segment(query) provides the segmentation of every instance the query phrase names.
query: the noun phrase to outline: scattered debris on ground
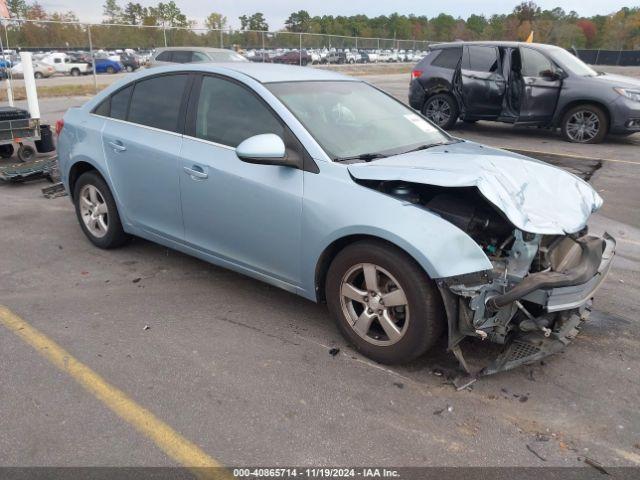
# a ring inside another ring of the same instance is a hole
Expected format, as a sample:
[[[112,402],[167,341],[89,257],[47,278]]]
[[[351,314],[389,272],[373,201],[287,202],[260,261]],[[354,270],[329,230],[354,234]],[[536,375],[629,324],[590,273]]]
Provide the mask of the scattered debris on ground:
[[[145,325],[143,328],[143,330],[150,330],[151,327],[149,325]]]
[[[403,389],[404,388],[404,384],[401,382],[394,382],[393,385],[400,389]]]
[[[536,451],[528,444],[526,444],[526,448],[533,454],[542,461],[545,462],[547,461],[546,458],[541,455]]]
[[[340,349],[338,348],[331,348],[329,351],[329,353],[330,355],[335,357],[340,351]]]
[[[67,193],[61,181],[50,186],[42,188],[42,193],[45,198],[51,199],[66,196]]]
[[[448,405],[444,408],[440,409],[433,412],[433,414],[439,416],[443,414],[444,412],[451,413],[454,411],[454,407],[450,405]]]
[[[141,277],[137,277],[133,279],[132,282],[133,283],[137,283],[141,281]]]
[[[43,157],[39,156],[32,160],[24,162],[6,163],[0,164],[0,180],[14,183],[41,178],[46,178],[53,179],[57,177],[57,154],[51,156]]]
[[[582,461],[586,464],[594,468],[604,475],[610,475],[609,473],[600,462],[597,461],[588,457],[582,457]]]

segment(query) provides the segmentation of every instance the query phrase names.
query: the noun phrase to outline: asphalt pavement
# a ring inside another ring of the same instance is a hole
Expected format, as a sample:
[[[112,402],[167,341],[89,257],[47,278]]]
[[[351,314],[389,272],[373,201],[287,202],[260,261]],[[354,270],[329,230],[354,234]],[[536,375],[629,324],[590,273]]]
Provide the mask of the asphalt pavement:
[[[640,188],[639,135],[597,146],[571,146],[549,132],[481,123],[456,129],[454,134],[493,145],[536,151],[538,158],[587,174],[606,202],[589,224],[594,233],[609,232],[618,239],[618,253],[610,275],[596,297],[594,313],[577,340],[563,352],[535,365],[481,379],[468,390],[456,392],[447,379],[457,366],[442,344],[413,364],[390,368],[370,362],[347,346],[329,317],[326,308],[267,285],[139,239],[119,250],[104,251],[94,248],[83,236],[68,197],[47,200],[39,193],[45,182],[0,186],[0,302],[24,322],[0,325],[0,466],[169,466],[181,464],[166,438],[188,446],[186,459],[195,450],[224,465],[533,466],[585,466],[585,456],[607,466],[640,466],[640,324]],[[68,106],[80,104],[87,98],[42,99],[43,119],[54,122]],[[400,97],[406,95],[406,77],[368,79]],[[73,367],[78,362],[90,372]],[[115,395],[119,391],[130,404]]]

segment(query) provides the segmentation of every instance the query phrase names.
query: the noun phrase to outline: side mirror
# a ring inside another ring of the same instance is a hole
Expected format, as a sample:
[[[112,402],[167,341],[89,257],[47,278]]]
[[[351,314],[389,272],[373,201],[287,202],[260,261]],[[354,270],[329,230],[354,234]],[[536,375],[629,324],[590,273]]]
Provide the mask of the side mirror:
[[[285,144],[279,136],[274,134],[263,134],[256,135],[245,140],[238,145],[236,149],[237,156],[244,162],[255,164],[269,165],[290,166],[297,166],[297,164],[287,159]]]
[[[560,80],[562,77],[561,73],[548,69],[550,70],[545,70],[541,72],[541,76],[546,79],[549,80],[553,81]]]

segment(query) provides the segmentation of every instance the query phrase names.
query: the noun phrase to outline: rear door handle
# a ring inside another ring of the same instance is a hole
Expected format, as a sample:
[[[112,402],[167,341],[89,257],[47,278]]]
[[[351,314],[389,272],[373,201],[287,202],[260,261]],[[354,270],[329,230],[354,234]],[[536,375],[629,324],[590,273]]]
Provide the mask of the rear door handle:
[[[126,147],[123,145],[121,141],[115,140],[117,141],[110,141],[109,144],[113,149],[113,150],[117,152],[121,152],[126,151]]]
[[[199,179],[203,180],[208,178],[208,173],[207,173],[200,167],[196,165],[195,165],[191,167],[183,167],[184,172],[189,175],[194,179]]]

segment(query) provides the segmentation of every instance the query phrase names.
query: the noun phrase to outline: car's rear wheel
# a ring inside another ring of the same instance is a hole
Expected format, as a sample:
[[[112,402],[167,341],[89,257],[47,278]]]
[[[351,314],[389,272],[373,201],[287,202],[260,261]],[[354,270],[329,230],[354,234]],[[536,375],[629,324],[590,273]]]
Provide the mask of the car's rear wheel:
[[[35,73],[34,71],[34,76],[36,79],[40,79],[44,78],[44,75],[40,72],[36,71]]]
[[[115,69],[111,66],[109,66],[108,68],[107,66],[106,72],[109,74],[113,74],[115,73]]]
[[[134,71],[134,70],[133,66],[129,65],[126,66],[126,71],[130,73]]]
[[[444,321],[440,296],[434,284],[426,275],[415,261],[399,249],[379,241],[361,241],[349,245],[338,254],[331,264],[326,279],[326,294],[328,307],[342,333],[355,348],[371,359],[386,364],[405,363],[423,354],[436,342],[442,332]]]
[[[455,125],[459,115],[459,110],[456,99],[452,96],[448,94],[436,94],[427,99],[423,107],[422,113],[434,123],[444,129],[450,129]]]
[[[82,174],[78,179],[74,187],[74,202],[78,219],[84,233],[93,244],[100,248],[107,249],[119,247],[125,243],[129,238],[123,229],[115,201],[105,181],[96,171],[90,171]]]
[[[590,144],[602,142],[606,136],[609,125],[608,118],[605,112],[600,108],[594,105],[585,104],[574,107],[567,111],[563,117],[561,125],[562,133],[565,139],[574,143],[585,143]]]
[[[81,73],[79,69],[75,68],[73,68],[70,72],[71,76],[76,77],[78,77],[80,74]]]

